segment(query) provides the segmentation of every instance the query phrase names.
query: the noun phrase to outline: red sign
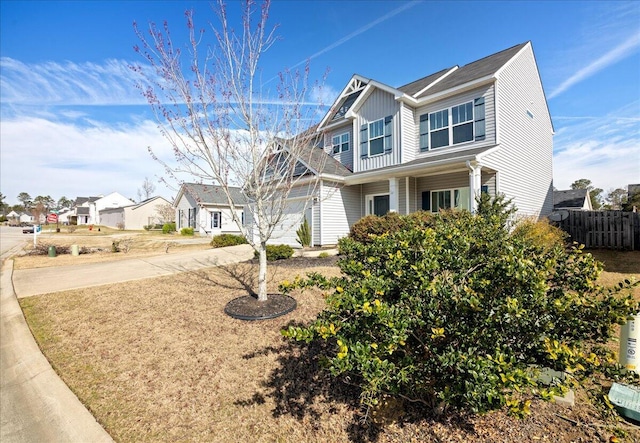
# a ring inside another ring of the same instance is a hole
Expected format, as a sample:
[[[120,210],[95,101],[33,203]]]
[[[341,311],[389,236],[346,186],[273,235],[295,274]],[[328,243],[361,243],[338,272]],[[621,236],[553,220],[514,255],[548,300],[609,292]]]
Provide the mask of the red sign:
[[[47,222],[50,223],[56,223],[58,220],[58,215],[53,213],[47,215]]]

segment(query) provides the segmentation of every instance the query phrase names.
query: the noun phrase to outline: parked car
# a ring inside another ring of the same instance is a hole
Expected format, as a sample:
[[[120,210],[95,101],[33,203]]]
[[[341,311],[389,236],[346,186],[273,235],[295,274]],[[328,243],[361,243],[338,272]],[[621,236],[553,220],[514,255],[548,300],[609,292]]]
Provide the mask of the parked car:
[[[23,228],[22,232],[24,233],[22,234],[29,234],[29,233],[33,234],[35,230],[35,226],[30,226]]]

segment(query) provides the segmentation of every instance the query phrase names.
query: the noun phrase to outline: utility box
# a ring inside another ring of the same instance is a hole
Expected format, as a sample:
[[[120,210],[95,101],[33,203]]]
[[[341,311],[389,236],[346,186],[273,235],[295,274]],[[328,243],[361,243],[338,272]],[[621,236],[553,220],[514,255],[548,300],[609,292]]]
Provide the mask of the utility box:
[[[48,256],[51,257],[56,257],[56,250],[55,246],[51,245],[48,249]]]
[[[640,314],[637,314],[622,327],[621,329],[619,359],[619,363],[628,370],[640,374],[640,359],[638,355],[638,340],[640,337]]]

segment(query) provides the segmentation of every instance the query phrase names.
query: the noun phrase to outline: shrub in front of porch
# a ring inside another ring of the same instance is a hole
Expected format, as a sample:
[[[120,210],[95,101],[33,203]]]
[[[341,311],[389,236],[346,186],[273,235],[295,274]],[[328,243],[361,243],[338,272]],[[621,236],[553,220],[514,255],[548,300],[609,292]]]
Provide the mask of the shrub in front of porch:
[[[603,346],[612,336],[615,327],[640,309],[629,293],[630,283],[624,283],[614,288],[603,288],[595,283],[602,266],[582,249],[532,234],[531,229],[510,231],[505,227],[512,212],[503,200],[481,202],[477,216],[462,210],[431,215],[418,223],[397,215],[392,219],[409,227],[363,237],[364,241],[347,238],[340,242],[342,276],[328,279],[316,273],[280,287],[284,292],[315,285],[327,291],[327,307],[316,320],[303,327],[292,326],[282,331],[285,336],[298,340],[329,342],[329,351],[323,356],[330,374],[356,382],[361,390],[361,401],[370,407],[391,396],[445,409],[449,407],[480,413],[507,406],[513,414],[527,414],[530,398],[550,399],[576,381],[595,374],[614,375],[620,373],[612,354]],[[549,386],[539,382],[540,368],[550,368],[570,374],[564,381],[556,380]]]

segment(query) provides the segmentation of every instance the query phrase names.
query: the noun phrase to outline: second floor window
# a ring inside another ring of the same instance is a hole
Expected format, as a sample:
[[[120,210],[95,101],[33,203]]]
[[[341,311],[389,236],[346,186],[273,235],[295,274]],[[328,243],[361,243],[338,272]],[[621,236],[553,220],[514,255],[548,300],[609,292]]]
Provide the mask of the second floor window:
[[[349,133],[346,133],[332,137],[332,150],[333,154],[339,154],[337,153],[345,152],[349,150],[349,142],[350,140]]]
[[[420,115],[419,122],[419,143],[421,152],[466,142],[485,140],[485,99],[481,97],[472,101],[434,112]]]
[[[362,158],[391,153],[393,149],[393,139],[392,135],[393,121],[392,115],[385,118],[366,123],[361,126],[360,133],[360,153]]]

